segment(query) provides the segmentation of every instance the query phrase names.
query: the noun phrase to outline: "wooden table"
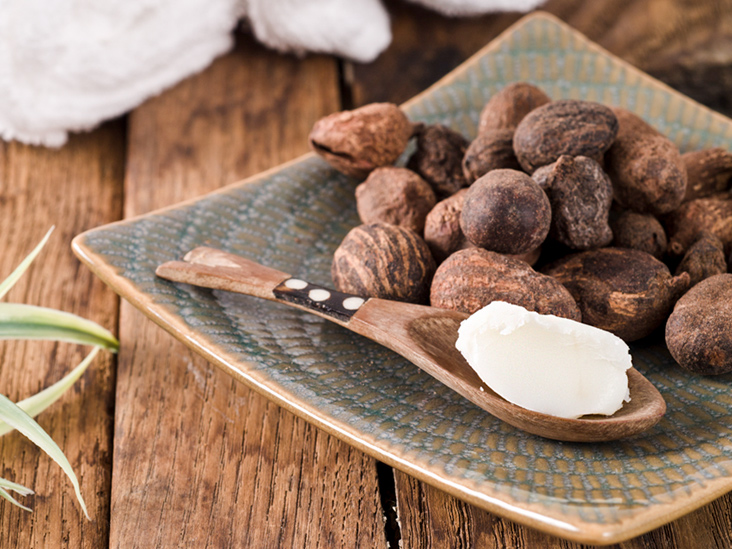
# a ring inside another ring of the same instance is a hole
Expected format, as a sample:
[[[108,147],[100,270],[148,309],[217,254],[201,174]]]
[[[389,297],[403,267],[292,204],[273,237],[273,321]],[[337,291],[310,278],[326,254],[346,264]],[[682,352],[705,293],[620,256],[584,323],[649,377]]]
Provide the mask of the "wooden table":
[[[4,244],[0,273],[8,273],[54,223],[58,229],[40,259],[9,296],[10,300],[60,308],[92,319],[117,332],[122,345],[118,356],[103,355],[61,402],[40,416],[40,422],[65,451],[79,477],[92,520],[86,521],[61,470],[18,433],[1,438],[2,476],[34,488],[38,494],[24,500],[36,510],[33,514],[0,502],[1,547],[212,547],[384,547],[579,547],[479,510],[378,462],[284,411],[197,357],[106,288],[71,255],[71,237],[92,227],[195,197],[298,156],[307,150],[306,137],[313,122],[329,112],[377,100],[403,101],[453,68],[519,17],[516,13],[453,21],[410,5],[392,2],[394,43],[375,63],[362,67],[325,56],[282,56],[257,45],[244,30],[235,49],[201,73],[91,133],[76,135],[59,151],[11,143],[0,145],[0,223]],[[616,53],[717,109],[729,110],[732,87],[732,6],[729,1],[687,2],[668,0],[551,0],[544,6]],[[0,390],[17,401],[57,380],[84,355],[85,349],[65,344],[8,342],[0,345]],[[666,526],[621,545],[627,548],[701,548],[732,546],[732,498],[728,495]]]

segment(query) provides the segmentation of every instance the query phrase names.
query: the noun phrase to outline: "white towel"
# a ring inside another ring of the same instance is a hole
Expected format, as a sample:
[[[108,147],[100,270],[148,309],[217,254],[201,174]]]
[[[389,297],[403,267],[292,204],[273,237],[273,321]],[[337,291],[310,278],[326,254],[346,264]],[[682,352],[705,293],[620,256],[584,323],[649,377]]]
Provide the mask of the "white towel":
[[[242,16],[247,16],[256,37],[271,48],[299,53],[313,51],[329,53],[363,62],[371,61],[386,48],[391,39],[388,14],[379,0],[104,0],[0,0],[0,138],[58,147],[67,140],[67,132],[90,129],[102,121],[124,113],[162,90],[203,69],[232,45],[231,31]],[[528,10],[542,0],[411,0],[447,14],[471,14],[500,10]]]

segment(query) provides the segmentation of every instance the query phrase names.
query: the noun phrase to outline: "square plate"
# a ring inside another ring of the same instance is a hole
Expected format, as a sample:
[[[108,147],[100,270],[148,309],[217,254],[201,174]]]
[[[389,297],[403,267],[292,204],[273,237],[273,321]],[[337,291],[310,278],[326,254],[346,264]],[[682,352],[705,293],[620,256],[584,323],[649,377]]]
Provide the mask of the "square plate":
[[[249,257],[264,264],[329,287],[331,256],[348,230],[359,223],[353,195],[356,182],[336,172],[316,156],[310,155],[182,205],[88,231],[76,238],[73,245],[78,256],[113,289],[195,351],[282,406],[376,458],[484,509],[567,539],[595,543],[612,543],[631,538],[676,518],[732,489],[732,375],[706,379],[681,372],[660,344],[633,345],[634,364],[663,392],[669,406],[665,419],[646,435],[606,444],[578,444],[554,442],[523,433],[495,419],[392,352],[324,320],[275,303],[167,282],[154,275],[157,264],[180,258],[195,246],[206,245]],[[612,56],[550,15],[534,14],[520,21],[454,71],[404,106],[411,120],[445,124],[471,137],[475,135],[479,113],[487,98],[512,81],[529,81],[541,87],[553,98],[577,98],[624,106],[642,116],[686,150],[717,146],[732,149],[732,123]]]

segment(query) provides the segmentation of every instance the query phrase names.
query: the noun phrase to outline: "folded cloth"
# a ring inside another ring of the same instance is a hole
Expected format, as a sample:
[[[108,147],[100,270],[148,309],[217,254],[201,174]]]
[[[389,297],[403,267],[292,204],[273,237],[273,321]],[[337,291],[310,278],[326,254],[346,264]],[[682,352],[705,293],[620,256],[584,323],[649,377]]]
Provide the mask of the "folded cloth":
[[[310,51],[330,53],[363,62],[371,61],[388,46],[391,38],[388,16],[380,0],[108,0],[101,2],[89,0],[0,0],[0,138],[58,147],[67,140],[67,132],[90,129],[102,121],[124,113],[157,93],[205,67],[232,46],[231,32],[242,16],[247,16],[256,37],[271,48],[299,53]],[[410,0],[447,14],[472,14],[500,10],[527,10],[542,0]]]

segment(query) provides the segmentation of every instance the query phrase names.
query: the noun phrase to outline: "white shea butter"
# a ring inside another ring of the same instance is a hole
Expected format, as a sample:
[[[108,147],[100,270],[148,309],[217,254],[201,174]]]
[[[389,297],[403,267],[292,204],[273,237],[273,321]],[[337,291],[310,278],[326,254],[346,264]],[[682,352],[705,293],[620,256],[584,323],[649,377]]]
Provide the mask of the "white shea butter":
[[[527,409],[564,418],[575,418],[590,414],[611,415],[621,408],[624,402],[630,401],[627,371],[632,365],[628,347],[623,340],[606,331],[568,319],[528,311],[522,307],[504,302],[493,302],[462,321],[456,346],[484,383],[505,399]]]

